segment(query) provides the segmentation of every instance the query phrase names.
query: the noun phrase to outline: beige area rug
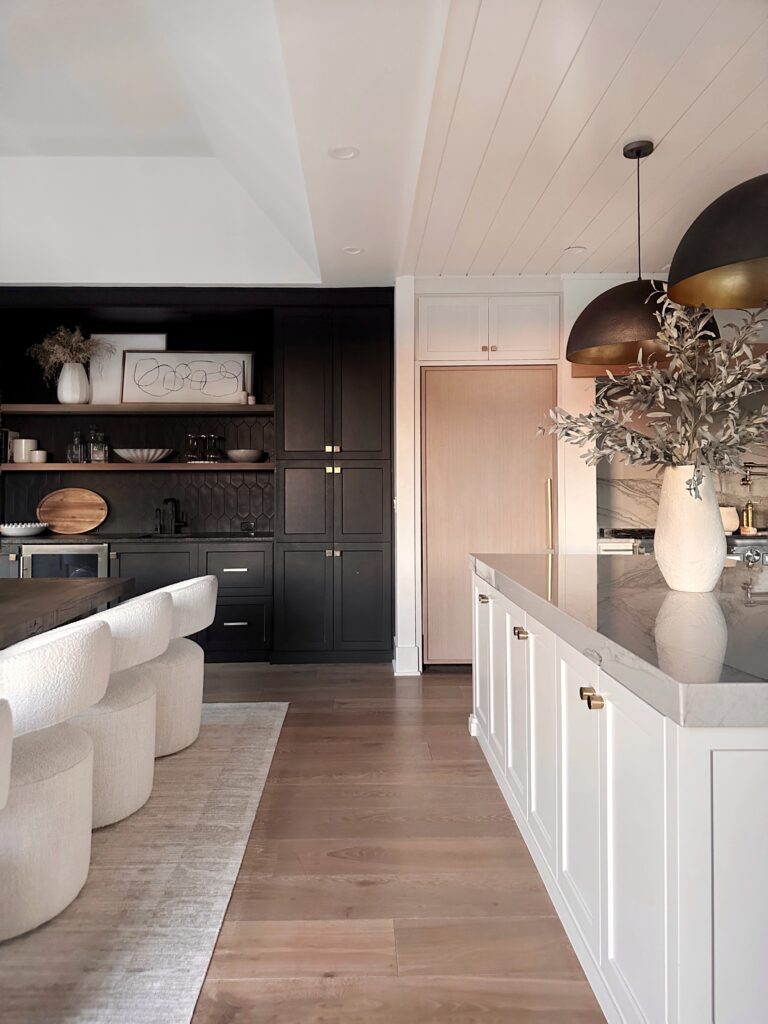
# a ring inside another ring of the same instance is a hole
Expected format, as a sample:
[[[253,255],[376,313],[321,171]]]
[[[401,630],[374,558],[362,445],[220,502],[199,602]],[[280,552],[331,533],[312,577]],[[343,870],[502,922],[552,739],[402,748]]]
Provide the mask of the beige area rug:
[[[287,707],[283,703],[205,704],[200,739],[187,750],[157,761],[154,791],[146,806],[125,821],[95,832],[90,877],[79,897],[59,917],[25,936],[0,944],[0,1022],[10,1024],[189,1024],[247,843]]]

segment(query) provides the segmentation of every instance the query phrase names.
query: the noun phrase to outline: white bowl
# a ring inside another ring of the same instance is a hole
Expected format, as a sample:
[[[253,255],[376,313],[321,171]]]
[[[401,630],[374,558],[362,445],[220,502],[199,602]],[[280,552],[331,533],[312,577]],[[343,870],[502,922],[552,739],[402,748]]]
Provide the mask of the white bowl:
[[[231,450],[226,450],[226,455],[231,461],[238,462],[259,462],[264,455],[264,451],[259,449],[233,449]]]
[[[114,448],[113,452],[126,461],[133,463],[153,463],[161,460],[167,457],[174,450],[169,448],[119,449]]]
[[[0,535],[7,537],[19,537],[19,538],[36,536],[48,528],[48,523],[35,522],[33,523],[16,523],[0,524]]]

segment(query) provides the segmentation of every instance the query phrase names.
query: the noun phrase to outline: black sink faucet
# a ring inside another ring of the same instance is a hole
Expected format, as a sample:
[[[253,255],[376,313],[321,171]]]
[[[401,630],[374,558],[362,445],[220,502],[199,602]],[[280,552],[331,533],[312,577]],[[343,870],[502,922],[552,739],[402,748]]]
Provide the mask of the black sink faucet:
[[[162,510],[156,509],[155,516],[156,522],[155,527],[157,532],[164,535],[174,535],[178,533],[181,528],[187,525],[185,521],[181,519],[179,504],[178,500],[174,498],[164,498]]]

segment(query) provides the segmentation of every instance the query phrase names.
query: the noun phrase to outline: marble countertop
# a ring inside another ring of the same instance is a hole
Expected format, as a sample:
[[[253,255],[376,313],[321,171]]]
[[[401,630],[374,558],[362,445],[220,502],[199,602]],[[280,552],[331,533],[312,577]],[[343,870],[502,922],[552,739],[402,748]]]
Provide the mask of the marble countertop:
[[[686,594],[668,589],[652,556],[512,554],[479,554],[470,556],[470,565],[483,579],[645,701],[681,726],[768,727],[768,567],[748,568],[741,563],[727,562],[720,582],[711,594]]]

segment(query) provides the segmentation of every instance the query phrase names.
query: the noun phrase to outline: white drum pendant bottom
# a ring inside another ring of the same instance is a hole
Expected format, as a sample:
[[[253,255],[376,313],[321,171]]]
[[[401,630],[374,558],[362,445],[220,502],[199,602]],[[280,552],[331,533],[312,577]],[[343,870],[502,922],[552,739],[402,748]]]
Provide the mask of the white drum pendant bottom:
[[[724,566],[726,553],[726,538],[709,468],[703,469],[703,479],[699,488],[701,497],[697,498],[688,490],[687,483],[694,474],[694,466],[666,467],[662,485],[654,542],[654,552],[658,566],[668,586],[675,591],[704,593],[713,590],[721,575]]]

